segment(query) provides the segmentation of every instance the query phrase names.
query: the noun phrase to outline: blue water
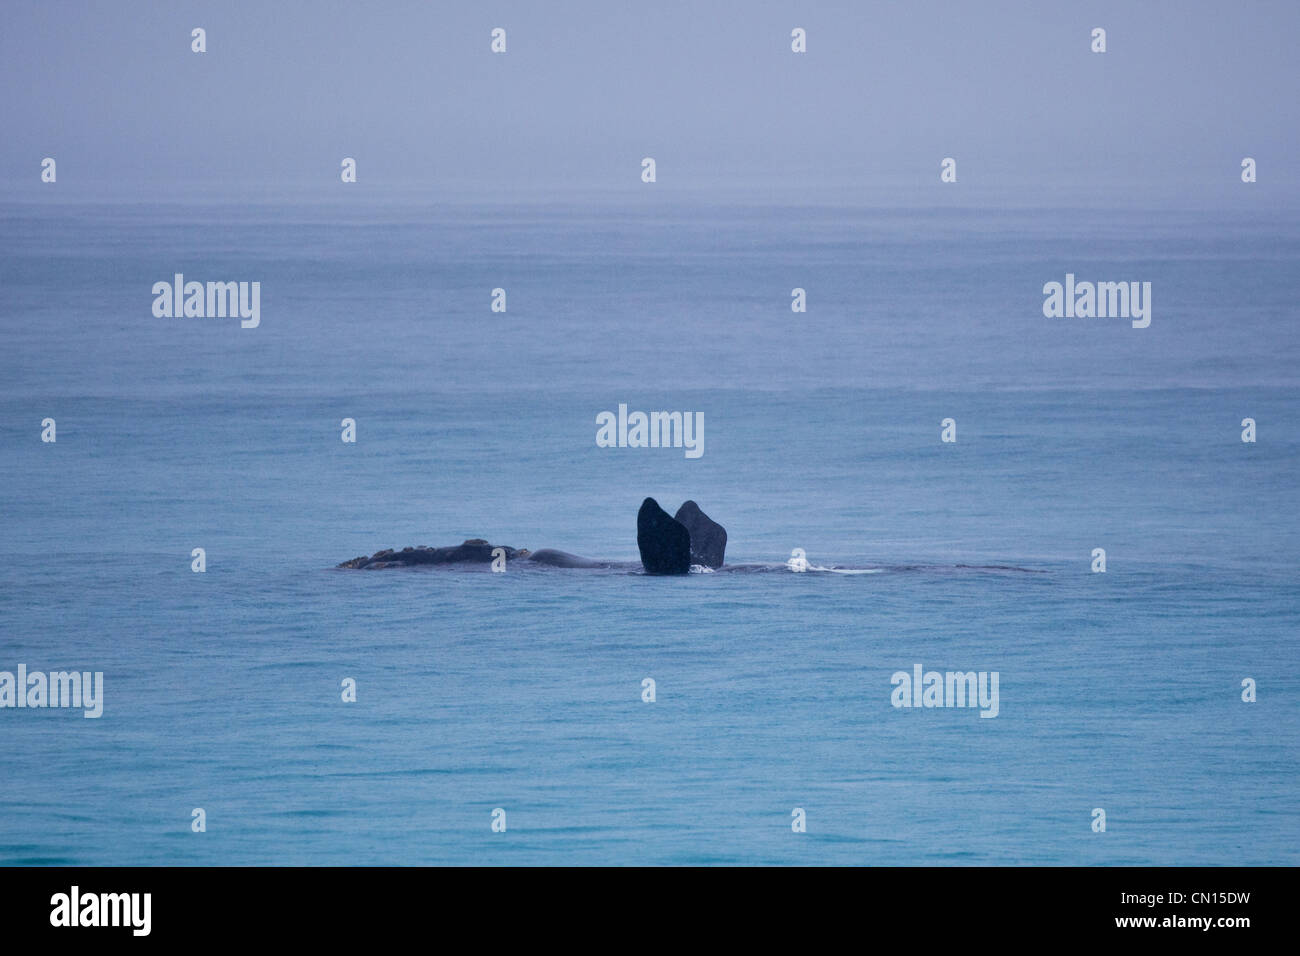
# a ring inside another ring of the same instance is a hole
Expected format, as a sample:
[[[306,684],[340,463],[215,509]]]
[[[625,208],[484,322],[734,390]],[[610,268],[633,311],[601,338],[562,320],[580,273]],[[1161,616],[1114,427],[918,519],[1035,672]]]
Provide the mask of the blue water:
[[[0,208],[0,670],[103,670],[105,713],[0,709],[0,864],[377,864],[812,863],[1255,864],[1300,862],[1297,433],[1300,404],[1300,221],[1285,212],[759,208],[594,203],[501,207],[10,204]],[[676,579],[580,570],[333,570],[338,562],[387,547],[454,544],[468,537],[634,562],[636,507],[649,494],[671,511],[690,497],[729,529],[728,562],[781,563],[798,547],[815,563],[880,568],[877,574],[696,574]],[[1043,318],[1041,286],[1065,276],[1153,282],[1153,324]],[[181,271],[193,279],[262,281],[262,327],[225,319],[154,319],[150,286]],[[914,666],[1000,672],[1000,713],[891,707],[891,674]],[[705,450],[596,448],[595,415],[618,406],[705,412]],[[809,313],[790,313],[792,287],[808,289]],[[490,289],[508,289],[508,313],[489,312]],[[339,441],[342,418],[357,419],[358,443]],[[1242,418],[1258,421],[1258,443],[1240,442]],[[39,441],[44,417],[57,419],[57,444]],[[190,572],[192,548],[207,549],[207,573]],[[1107,573],[1089,572],[1094,547],[1107,549]],[[945,417],[958,421],[957,444],[939,442]],[[1258,703],[1241,702],[1244,677],[1258,681]],[[192,808],[205,808],[207,833],[190,832]],[[807,833],[790,831],[794,807],[806,809]],[[491,832],[493,809],[507,810],[507,832]],[[1091,832],[1094,807],[1106,809],[1107,832]],[[345,677],[358,684],[357,703],[340,700]],[[641,701],[643,678],[657,681],[657,701]]]

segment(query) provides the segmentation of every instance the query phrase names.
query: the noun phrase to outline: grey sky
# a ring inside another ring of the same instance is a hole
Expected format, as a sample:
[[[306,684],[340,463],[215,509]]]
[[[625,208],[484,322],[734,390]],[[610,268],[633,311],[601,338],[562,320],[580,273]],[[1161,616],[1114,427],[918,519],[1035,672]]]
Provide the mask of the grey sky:
[[[342,156],[358,159],[361,186],[413,186],[440,196],[467,189],[516,191],[637,188],[642,156],[655,156],[662,189],[821,190],[850,195],[925,195],[937,185],[940,159],[956,157],[961,189],[1039,196],[1232,198],[1243,155],[1259,161],[1258,197],[1290,204],[1300,195],[1296,143],[1300,120],[1296,57],[1300,2],[1046,2],[600,2],[524,3],[353,2],[69,3],[5,0],[0,42],[4,136],[0,138],[0,184],[11,198],[38,189],[41,157],[57,158],[60,189],[105,196],[252,185],[287,190],[335,187]],[[1088,35],[1097,25],[1108,30],[1108,53],[1092,54]],[[808,53],[790,52],[790,30],[798,25],[808,31]],[[489,53],[490,29],[508,30],[508,53]],[[208,52],[190,52],[190,29],[206,28]]]

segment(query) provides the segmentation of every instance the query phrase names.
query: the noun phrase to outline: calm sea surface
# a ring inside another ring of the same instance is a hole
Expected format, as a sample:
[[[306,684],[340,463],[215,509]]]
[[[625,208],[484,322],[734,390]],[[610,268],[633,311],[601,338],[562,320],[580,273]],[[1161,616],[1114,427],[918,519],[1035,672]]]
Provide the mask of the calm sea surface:
[[[1300,218],[1285,214],[621,206],[597,202],[522,206],[0,205],[0,669],[103,671],[103,718],[62,710],[0,710],[0,864],[363,864],[830,863],[1300,864],[1300,575],[1300,326]],[[332,565],[385,547],[454,544],[466,538],[635,561],[635,510],[647,494],[672,511],[690,497],[729,529],[728,561],[779,564],[800,547],[814,564],[879,568],[879,574],[716,573],[674,579],[578,570],[341,572]],[[189,280],[261,281],[261,327],[244,331],[234,319],[154,319],[151,286],[180,272]],[[1066,277],[1152,282],[1152,326],[1140,331],[1122,319],[1044,319],[1041,287]],[[618,408],[704,412],[704,451],[596,448],[595,416]],[[999,672],[1001,710],[892,708],[892,673],[925,669]],[[808,313],[790,312],[792,288],[807,289]],[[341,419],[357,420],[357,444],[340,442]],[[508,312],[488,310],[495,287],[507,289]],[[793,808],[807,811],[807,834],[790,832]],[[1257,420],[1258,442],[1240,441],[1244,417]],[[959,441],[940,442],[940,421],[952,417]],[[207,573],[190,572],[194,547],[206,549]],[[194,807],[207,811],[207,833],[190,832]],[[44,418],[57,420],[57,443],[40,442]],[[1089,572],[1096,547],[1107,550],[1107,573]],[[1245,677],[1258,682],[1258,703],[1241,702]],[[507,833],[490,830],[494,808],[507,810]],[[339,683],[351,677],[359,699],[343,704]]]

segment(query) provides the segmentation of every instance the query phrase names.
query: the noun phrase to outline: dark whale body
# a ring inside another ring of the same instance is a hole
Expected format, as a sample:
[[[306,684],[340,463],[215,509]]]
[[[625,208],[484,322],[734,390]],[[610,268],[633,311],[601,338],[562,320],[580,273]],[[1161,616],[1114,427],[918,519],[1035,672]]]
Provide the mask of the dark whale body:
[[[375,570],[397,567],[411,567],[425,565],[491,565],[499,551],[503,553],[507,562],[525,562],[533,565],[566,568],[609,569],[620,567],[618,563],[591,559],[554,549],[542,549],[535,552],[506,546],[493,545],[483,539],[470,539],[457,546],[437,547],[408,547],[400,551],[388,549],[380,551],[369,557],[361,556],[339,564],[338,568]]]
[[[465,563],[477,563],[490,564],[497,549],[504,551],[507,560],[527,556],[528,552],[513,548],[493,545],[482,539],[470,539],[457,546],[439,547],[408,547],[400,551],[389,549],[382,550],[369,557],[361,556],[342,563],[336,567],[354,569],[380,569],[384,568],[423,565],[439,565]]]
[[[649,574],[688,574],[693,564],[715,569],[721,568],[727,537],[725,529],[706,515],[693,500],[684,503],[673,518],[652,498],[645,498],[637,515],[637,542],[644,571]],[[507,570],[503,562],[520,562],[539,567],[610,569],[631,567],[622,563],[591,559],[555,549],[528,550],[495,545],[476,537],[456,546],[438,547],[408,547],[398,551],[386,549],[369,556],[359,556],[336,566],[345,569],[378,569],[432,565],[486,565],[497,571]]]
[[[500,548],[511,568],[533,568],[539,571],[549,568],[592,569],[636,574],[644,569],[635,562],[620,562],[591,559],[553,549],[543,549],[536,552],[491,544],[481,539],[472,539],[459,545],[439,548],[423,547],[406,548],[400,551],[385,549],[369,557],[361,556],[339,564],[337,568],[374,570],[409,567],[442,567],[481,571],[490,570],[493,560],[492,552]],[[970,573],[989,574],[1048,573],[1043,571],[1010,565],[912,565],[878,565],[867,568],[835,565],[828,567],[808,567],[808,574],[824,573],[828,574],[899,573],[957,574]],[[790,573],[788,562],[731,564],[713,570],[720,572],[741,574],[766,573]]]
[[[555,549],[541,549],[535,552],[528,553],[524,560],[536,564],[567,568],[609,568],[618,567],[615,563],[587,558]]]
[[[692,569],[738,573],[790,572],[790,563],[724,565],[727,530],[704,513],[694,501],[686,501],[672,517],[652,498],[645,498],[637,515],[637,541],[642,563],[591,559],[555,549],[529,550],[491,544],[483,539],[469,539],[459,545],[442,547],[408,547],[398,551],[387,549],[338,564],[340,569],[378,569],[427,566],[447,566],[478,570],[507,570],[507,567],[593,569],[657,575],[685,575]],[[951,566],[929,565],[895,565],[859,567],[808,565],[801,570],[814,574],[868,574],[884,572],[975,573],[1046,573],[1010,565],[961,565]]]
[[[707,516],[693,500],[685,502],[674,517],[663,510],[653,498],[645,498],[637,515],[637,541],[643,570],[649,574],[687,574],[694,564],[716,570],[722,567],[727,539],[726,529]],[[348,569],[380,569],[400,567],[458,565],[485,566],[498,571],[506,569],[501,560],[542,567],[597,569],[633,569],[633,565],[587,558],[555,549],[528,550],[490,544],[486,539],[474,538],[455,546],[437,547],[408,547],[398,551],[386,548],[368,557],[363,555],[342,563],[337,567]]]

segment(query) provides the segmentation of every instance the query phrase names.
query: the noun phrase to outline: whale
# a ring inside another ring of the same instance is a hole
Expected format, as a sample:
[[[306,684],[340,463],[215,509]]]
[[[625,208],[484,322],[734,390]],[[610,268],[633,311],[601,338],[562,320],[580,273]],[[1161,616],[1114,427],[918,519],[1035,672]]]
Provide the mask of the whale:
[[[522,556],[526,556],[528,552],[513,548],[492,545],[484,539],[468,539],[458,546],[436,547],[408,547],[399,551],[384,549],[368,557],[363,555],[341,563],[336,567],[350,569],[378,569],[422,565],[440,565],[474,563],[489,565],[499,551],[508,560]]]
[[[374,570],[405,568],[441,568],[449,570],[488,571],[493,567],[492,551],[499,547],[507,557],[508,570],[531,569],[539,572],[569,569],[652,575],[641,562],[594,559],[555,549],[543,549],[533,552],[523,549],[479,543],[482,539],[472,539],[460,545],[436,548],[424,547],[407,548],[399,551],[388,549],[342,562],[335,568]],[[949,576],[973,573],[985,575],[1046,574],[1044,570],[1005,564],[880,564],[865,566],[807,563],[803,576],[871,575],[890,573],[917,573]],[[760,563],[732,563],[716,569],[696,564],[691,566],[687,573],[762,574],[789,574],[793,570],[789,560]]]
[[[721,567],[727,539],[725,528],[708,517],[693,500],[685,502],[674,516],[668,515],[653,498],[646,497],[637,514],[637,540],[642,570],[648,574],[688,574],[693,566],[715,569]],[[491,543],[481,538],[472,538],[459,545],[436,547],[423,546],[381,550],[369,556],[359,556],[339,564],[337,568],[377,570],[400,567],[453,565],[488,566],[499,570],[511,562],[522,562],[529,566],[580,569],[616,569],[628,567],[627,563],[588,558],[558,549],[545,548],[534,551]]]
[[[527,553],[523,559],[533,564],[564,568],[608,569],[622,566],[620,563],[587,558],[560,550],[547,548]]]
[[[759,573],[796,571],[809,574],[868,575],[893,571],[916,571],[936,573],[1047,573],[1013,565],[881,565],[866,567],[813,564],[806,560],[766,563],[724,564],[727,535],[726,528],[709,517],[694,500],[685,501],[674,516],[665,511],[653,497],[644,498],[637,515],[637,543],[641,562],[608,560],[586,557],[554,548],[530,549],[493,544],[482,538],[467,539],[458,545],[405,547],[401,550],[386,549],[344,561],[335,567],[352,570],[379,570],[395,568],[440,567],[474,570],[502,570],[519,568],[600,570],[651,575],[684,575],[697,572]]]
[[[368,556],[360,556],[341,563],[336,568],[375,570],[404,567],[465,565],[489,567],[499,558],[504,558],[507,563],[518,562],[540,567],[598,569],[612,569],[628,567],[628,563],[588,558],[560,550],[547,548],[534,551],[502,545],[494,545],[483,539],[467,539],[461,545],[438,547],[408,547],[401,550],[385,549]]]

